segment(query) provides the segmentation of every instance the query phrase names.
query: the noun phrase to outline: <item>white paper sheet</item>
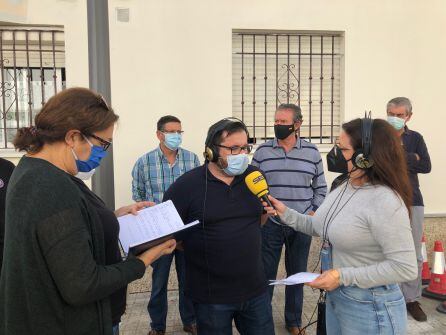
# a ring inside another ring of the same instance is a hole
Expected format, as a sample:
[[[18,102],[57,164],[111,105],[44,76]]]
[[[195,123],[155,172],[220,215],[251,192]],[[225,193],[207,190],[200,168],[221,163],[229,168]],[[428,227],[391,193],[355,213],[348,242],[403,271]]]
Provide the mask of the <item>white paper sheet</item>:
[[[198,223],[198,220],[185,226],[172,201],[169,201],[138,211],[138,215],[129,214],[118,218],[120,228],[119,239],[125,253],[132,247],[180,231]]]
[[[320,274],[314,273],[305,272],[302,272],[295,274],[284,279],[278,280],[270,280],[270,285],[293,285],[311,282],[321,275]]]

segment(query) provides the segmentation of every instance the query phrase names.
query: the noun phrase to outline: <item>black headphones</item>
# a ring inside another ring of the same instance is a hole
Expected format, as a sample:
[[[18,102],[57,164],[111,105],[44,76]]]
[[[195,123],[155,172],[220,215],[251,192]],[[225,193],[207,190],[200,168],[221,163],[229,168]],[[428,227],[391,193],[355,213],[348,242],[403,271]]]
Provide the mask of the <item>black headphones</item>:
[[[205,151],[202,153],[206,161],[213,162],[217,162],[219,157],[219,151],[215,141],[218,134],[227,128],[230,124],[237,123],[241,125],[243,129],[249,137],[249,133],[247,128],[243,121],[237,118],[233,117],[229,117],[221,120],[214,124],[209,128],[205,143]]]
[[[362,148],[355,151],[352,157],[352,162],[354,166],[360,169],[366,169],[371,168],[374,164],[373,159],[370,157],[372,148],[372,136],[373,120],[371,117],[371,112],[366,112],[365,117],[361,119],[361,128],[362,144]]]

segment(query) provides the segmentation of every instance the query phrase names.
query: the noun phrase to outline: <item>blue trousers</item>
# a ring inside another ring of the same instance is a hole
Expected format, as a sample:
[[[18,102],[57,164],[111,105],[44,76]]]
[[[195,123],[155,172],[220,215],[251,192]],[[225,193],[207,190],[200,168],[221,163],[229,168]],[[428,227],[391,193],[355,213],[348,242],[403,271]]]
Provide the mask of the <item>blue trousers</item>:
[[[269,295],[266,291],[264,294],[241,303],[231,304],[194,304],[197,318],[197,325],[198,335],[232,335],[232,321],[234,320],[237,329],[241,335],[275,335],[274,326]]]
[[[152,276],[152,288],[150,300],[147,308],[151,321],[151,328],[160,331],[165,331],[166,327],[166,321],[168,309],[167,290],[170,268],[174,257],[175,257],[175,263],[179,289],[179,310],[181,319],[184,325],[190,325],[195,324],[195,315],[192,301],[184,296],[185,268],[184,252],[177,250],[172,254],[163,256],[152,264],[153,271]]]
[[[360,288],[356,286],[340,286],[337,289],[327,293],[326,306],[326,323],[327,335],[355,335],[359,334],[364,335],[402,335],[406,334],[407,328],[407,316],[405,300],[401,291],[397,284],[390,284],[371,288]],[[321,252],[321,267],[323,271],[327,270],[332,268],[332,247],[324,243],[324,247]]]
[[[404,335],[407,331],[407,314],[405,301],[398,284],[391,284],[367,289],[363,289],[355,286],[342,286],[333,291],[328,292],[326,303],[326,323],[327,335]]]
[[[278,268],[283,246],[285,243],[285,265],[287,276],[307,270],[307,263],[309,250],[311,243],[311,236],[296,231],[289,227],[283,227],[268,220],[266,224],[262,227],[262,256],[267,279],[270,280],[276,279]],[[284,314],[286,327],[301,327],[301,320],[303,300],[303,285],[295,285],[293,286],[286,286],[285,291],[285,307]],[[273,296],[274,286],[269,286],[270,300]]]

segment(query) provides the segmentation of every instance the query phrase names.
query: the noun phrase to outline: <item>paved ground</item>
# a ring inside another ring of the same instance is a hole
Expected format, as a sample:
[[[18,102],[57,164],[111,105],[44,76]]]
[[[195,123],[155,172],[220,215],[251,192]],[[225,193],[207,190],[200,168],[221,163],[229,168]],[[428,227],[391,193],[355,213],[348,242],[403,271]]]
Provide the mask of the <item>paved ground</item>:
[[[121,335],[146,335],[149,329],[149,322],[146,308],[148,301],[149,292],[130,294],[128,300],[128,308],[121,325]],[[428,334],[431,335],[446,335],[446,314],[440,314],[435,309],[439,302],[437,301],[423,298],[422,305],[428,316],[428,322],[421,323],[417,322],[410,317],[408,321],[409,325],[409,330],[408,335]],[[178,310],[178,292],[175,290],[171,290],[168,295],[169,305],[169,310],[167,324],[167,333],[173,335],[186,335],[183,332]],[[289,333],[284,329],[283,307],[284,305],[284,287],[279,287],[275,292],[273,303],[273,312],[277,335],[285,335]],[[311,289],[307,287],[305,289],[304,314],[304,322],[307,324],[314,310],[318,296],[317,292],[313,293]],[[315,334],[315,326],[308,328],[307,335]],[[234,328],[234,335],[238,333]]]
[[[151,282],[151,269],[149,267],[144,277],[140,280],[133,283],[129,286],[129,293],[127,313],[123,318],[121,326],[121,335],[146,335],[149,329],[149,320],[146,308],[150,292]],[[415,321],[409,315],[408,326],[408,335],[417,335],[421,334],[436,335],[446,335],[446,314],[440,314],[434,309],[438,306],[439,301],[423,298],[421,302],[423,308],[428,315],[428,322],[420,323]],[[178,307],[178,293],[176,289],[177,286],[174,269],[173,265],[169,279],[169,310],[167,324],[167,331],[169,335],[184,334],[179,316]],[[427,240],[427,248],[429,256],[429,260],[432,260],[431,254],[435,240],[442,240],[444,244],[446,241],[446,218],[425,218],[425,233]],[[284,328],[283,308],[284,304],[284,287],[275,288],[275,293],[273,301],[273,309],[275,326],[277,335],[284,335],[288,334]],[[304,324],[308,323],[314,310],[319,295],[316,291],[314,294],[310,288],[305,287],[304,314],[303,318]],[[308,264],[309,271],[313,271],[317,260],[320,243],[318,238],[313,238]],[[284,278],[285,275],[283,258],[279,266],[278,278]],[[309,335],[315,334],[315,327],[309,327],[307,333]],[[234,329],[234,335],[238,333]]]

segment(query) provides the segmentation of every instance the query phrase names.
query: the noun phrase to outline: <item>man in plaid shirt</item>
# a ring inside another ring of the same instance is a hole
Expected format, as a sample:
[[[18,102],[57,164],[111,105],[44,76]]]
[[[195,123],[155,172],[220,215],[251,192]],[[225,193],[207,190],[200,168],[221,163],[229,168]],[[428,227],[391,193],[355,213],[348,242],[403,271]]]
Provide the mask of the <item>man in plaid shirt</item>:
[[[183,133],[180,120],[174,116],[168,115],[159,119],[156,133],[160,143],[158,147],[139,158],[135,164],[132,173],[133,178],[132,185],[133,201],[150,201],[161,204],[165,191],[183,174],[200,165],[197,155],[180,147]],[[161,335],[165,334],[168,307],[167,298],[167,288],[170,268],[174,255],[179,287],[179,309],[184,331],[189,333],[196,334],[195,317],[192,302],[184,296],[183,285],[185,278],[185,272],[184,255],[182,251],[177,250],[173,253],[162,257],[152,264],[153,269],[151,297],[148,306],[148,310],[151,321],[151,330],[148,335]]]

